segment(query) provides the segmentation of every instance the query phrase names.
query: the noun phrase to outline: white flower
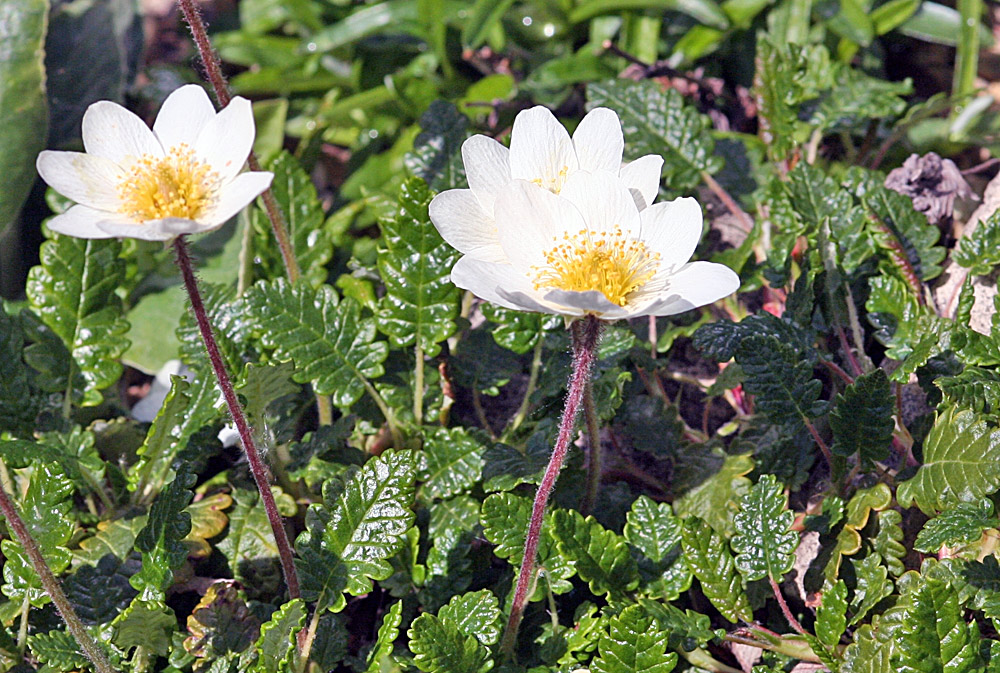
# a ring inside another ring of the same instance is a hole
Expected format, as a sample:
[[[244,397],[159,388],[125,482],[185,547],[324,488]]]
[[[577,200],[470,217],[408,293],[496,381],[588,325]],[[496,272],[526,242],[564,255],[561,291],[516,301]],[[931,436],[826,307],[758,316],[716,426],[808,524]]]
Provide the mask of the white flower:
[[[663,161],[660,156],[648,155],[622,165],[624,142],[620,120],[615,112],[606,108],[595,108],[584,117],[571,137],[548,109],[538,106],[517,114],[512,131],[509,150],[497,141],[482,135],[471,136],[462,146],[463,159],[470,189],[449,190],[436,196],[430,206],[431,217],[444,239],[460,252],[485,261],[500,262],[506,259],[498,239],[496,217],[496,199],[503,189],[514,180],[526,180],[558,195],[576,171],[607,172],[621,179],[640,210],[650,205],[657,195]]]
[[[739,277],[725,265],[689,260],[702,234],[702,210],[695,199],[683,198],[639,208],[626,182],[610,173],[578,170],[565,180],[558,195],[530,181],[515,178],[495,194],[494,209],[500,259],[485,260],[468,253],[458,260],[451,274],[451,281],[485,299],[508,308],[573,316],[593,315],[608,320],[648,315],[672,315],[716,301],[738,289]]]
[[[240,172],[250,152],[254,137],[254,124],[250,102],[237,96],[218,114],[203,89],[195,84],[176,89],[164,102],[151,131],[138,117],[121,106],[105,100],[88,107],[82,122],[82,136],[86,153],[43,151],[35,162],[40,175],[56,191],[78,203],[48,222],[51,231],[81,238],[128,237],[149,240],[171,240],[177,236],[214,230],[230,219],[270,185],[273,175],[267,172]]]

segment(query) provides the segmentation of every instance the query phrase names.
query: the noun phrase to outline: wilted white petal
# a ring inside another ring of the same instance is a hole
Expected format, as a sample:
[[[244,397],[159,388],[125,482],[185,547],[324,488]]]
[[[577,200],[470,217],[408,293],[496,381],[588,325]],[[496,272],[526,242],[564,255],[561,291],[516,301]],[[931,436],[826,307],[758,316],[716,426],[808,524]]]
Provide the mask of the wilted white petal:
[[[572,137],[580,169],[592,172],[597,171],[607,171],[617,175],[620,168],[624,147],[624,141],[621,124],[617,114],[608,108],[599,107],[590,111],[579,124]]]
[[[662,157],[655,155],[647,155],[621,166],[619,174],[621,179],[630,190],[635,190],[641,197],[642,203],[639,210],[652,204],[658,193],[663,163]]]
[[[702,234],[703,224],[701,207],[695,199],[688,197],[682,197],[669,202],[663,202],[652,205],[641,213],[642,231],[642,238],[652,252],[659,253],[661,266],[666,269],[674,268],[684,264],[691,258]]]
[[[273,179],[273,173],[262,171],[242,173],[228,183],[222,186],[213,210],[201,218],[203,223],[210,226],[220,226],[235,215],[269,187]]]
[[[163,103],[153,126],[153,130],[163,147],[168,148],[182,144],[193,146],[206,124],[215,117],[216,111],[207,94],[201,86],[190,84],[181,87],[172,92]]]
[[[559,196],[573,203],[583,216],[588,230],[594,233],[610,232],[619,229],[628,237],[637,238],[640,233],[640,218],[634,200],[620,179],[607,172],[591,173],[580,171],[571,175]]]
[[[154,134],[139,117],[117,104],[107,101],[100,101],[89,106],[82,119],[82,139],[87,153],[107,159],[119,164],[125,163],[146,155],[158,157],[163,155],[163,148]]]
[[[495,221],[481,208],[480,201],[472,191],[467,189],[454,189],[440,193],[433,198],[429,206],[429,213],[431,220],[445,241],[453,247],[463,253],[484,261],[498,263],[506,262],[507,258],[500,244]]]
[[[47,221],[48,228],[55,233],[86,239],[103,239],[115,237],[102,229],[97,224],[107,221],[112,215],[107,212],[95,209],[82,205],[74,205],[65,212],[54,217]]]
[[[207,122],[196,140],[196,151],[218,174],[219,179],[224,182],[229,180],[239,172],[248,158],[253,142],[255,131],[251,103],[242,97],[234,97],[228,106]]]
[[[114,212],[118,210],[121,202],[116,186],[121,178],[121,171],[116,163],[104,158],[83,153],[56,151],[42,151],[36,161],[36,168],[40,176],[60,194],[78,203],[100,210]]]
[[[498,191],[512,180],[509,162],[509,150],[494,139],[481,135],[475,135],[466,140],[462,146],[462,155],[469,186],[477,199],[486,216],[492,217],[495,197]]]
[[[578,169],[578,163],[572,141],[567,131],[556,119],[549,110],[540,105],[518,114],[513,125],[509,158],[511,178],[532,181],[543,188],[557,193],[570,173]]]

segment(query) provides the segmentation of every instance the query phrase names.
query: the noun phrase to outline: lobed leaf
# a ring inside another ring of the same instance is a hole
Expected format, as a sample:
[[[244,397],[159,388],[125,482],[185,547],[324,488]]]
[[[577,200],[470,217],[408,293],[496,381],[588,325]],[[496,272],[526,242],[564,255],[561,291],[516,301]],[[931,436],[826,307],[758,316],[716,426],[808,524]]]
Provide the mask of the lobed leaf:
[[[258,654],[257,662],[250,670],[254,673],[294,673],[297,651],[297,635],[302,629],[307,613],[307,609],[302,599],[296,599],[286,603],[273,613],[269,621],[263,624],[260,629],[260,635],[254,647]]]
[[[939,552],[942,547],[970,544],[979,540],[984,530],[1000,526],[1000,522],[995,514],[992,501],[984,498],[976,502],[960,502],[925,523],[913,544],[914,549],[921,552],[933,554]]]
[[[483,454],[486,448],[481,441],[472,436],[462,427],[452,429],[440,428],[431,429],[425,435],[422,455],[423,461],[417,477],[422,481],[421,494],[427,498],[447,498],[469,491],[481,478],[484,462]]]
[[[142,554],[142,570],[131,578],[130,583],[145,597],[161,597],[173,580],[173,572],[187,559],[187,548],[182,541],[191,531],[191,517],[186,509],[192,498],[191,488],[196,481],[195,475],[179,471],[168,486],[153,500],[146,523],[135,539],[135,549]]]
[[[798,535],[790,530],[795,515],[787,507],[787,497],[782,486],[773,475],[767,474],[762,477],[740,501],[740,510],[734,517],[735,534],[731,540],[731,546],[736,553],[735,564],[746,580],[751,581],[767,578],[780,583],[783,576],[793,567],[795,550],[798,545]]]
[[[438,611],[438,618],[455,626],[462,634],[475,636],[485,647],[493,645],[499,640],[501,629],[501,612],[497,598],[489,590],[482,590],[454,596],[448,603]]]
[[[825,404],[818,399],[822,389],[822,383],[813,377],[811,363],[802,359],[794,349],[772,336],[752,335],[742,340],[735,354],[736,361],[743,369],[745,376],[744,389],[755,396],[755,407],[775,424],[790,424],[797,428],[802,427],[807,420],[823,413]]]
[[[673,652],[667,653],[668,634],[656,627],[656,622],[638,604],[627,607],[618,615],[609,621],[609,635],[602,635],[599,642],[599,655],[591,662],[591,669],[597,673],[668,673],[673,670],[677,662],[677,654]]]
[[[894,419],[895,401],[887,376],[880,368],[861,375],[841,393],[837,395],[829,420],[835,438],[831,449],[834,454],[845,456],[858,454],[863,466],[870,470],[874,463],[887,458],[895,425]]]
[[[743,587],[741,576],[736,571],[735,564],[725,539],[698,517],[687,517],[682,534],[682,542],[686,562],[699,582],[704,594],[726,619],[733,623],[740,620],[750,622],[753,618],[748,599]]]
[[[970,627],[964,620],[957,596],[945,582],[927,579],[913,595],[912,605],[907,611],[898,634],[899,646],[893,657],[899,673],[929,673],[934,670],[943,673],[957,673],[974,670],[982,666],[978,652],[979,642],[978,630],[974,625]]]
[[[413,622],[408,632],[410,650],[414,653],[414,662],[418,668],[426,673],[485,673],[493,668],[493,661],[489,651],[476,637],[464,633],[453,623],[425,613],[417,617]]]
[[[422,131],[413,139],[413,150],[404,157],[404,165],[415,176],[421,179],[435,191],[467,187],[464,165],[461,153],[461,146],[468,134],[468,119],[462,115],[454,104],[440,100],[435,100],[420,117],[419,124]]]
[[[816,636],[822,644],[832,648],[838,644],[846,629],[847,623],[846,617],[847,603],[847,586],[841,579],[823,591],[822,602],[817,609],[815,628]]]
[[[993,415],[1000,413],[1000,374],[996,370],[973,366],[967,366],[962,372],[954,376],[941,376],[935,379],[934,383],[952,404],[978,412]]]
[[[365,673],[378,673],[382,670],[383,662],[390,662],[394,643],[399,634],[399,627],[402,617],[402,601],[396,601],[384,614],[375,642],[366,659],[368,666]]]
[[[952,253],[952,259],[960,266],[968,269],[970,275],[988,275],[1000,262],[1000,212],[995,211],[991,216],[980,222],[971,235],[961,237]]]
[[[638,569],[624,539],[614,532],[606,529],[591,516],[584,518],[578,511],[558,509],[553,514],[553,531],[561,554],[571,562],[580,578],[588,583],[591,591],[594,595],[619,594],[635,589],[639,582]]]

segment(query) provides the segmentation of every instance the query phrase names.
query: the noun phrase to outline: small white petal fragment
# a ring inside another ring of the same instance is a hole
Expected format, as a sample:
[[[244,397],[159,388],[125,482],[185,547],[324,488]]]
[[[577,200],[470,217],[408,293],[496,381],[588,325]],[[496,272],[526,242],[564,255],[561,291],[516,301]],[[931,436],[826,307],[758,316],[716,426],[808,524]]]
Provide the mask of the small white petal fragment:
[[[239,175],[254,140],[254,124],[249,101],[237,97],[217,115],[203,89],[190,84],[173,92],[165,101],[151,131],[136,115],[106,100],[90,106],[83,118],[83,139],[87,153],[41,152],[36,163],[40,175],[57,191],[80,204],[49,221],[51,231],[86,238],[126,237],[167,241],[183,234],[206,232],[218,228],[269,186],[273,176],[265,171]]]

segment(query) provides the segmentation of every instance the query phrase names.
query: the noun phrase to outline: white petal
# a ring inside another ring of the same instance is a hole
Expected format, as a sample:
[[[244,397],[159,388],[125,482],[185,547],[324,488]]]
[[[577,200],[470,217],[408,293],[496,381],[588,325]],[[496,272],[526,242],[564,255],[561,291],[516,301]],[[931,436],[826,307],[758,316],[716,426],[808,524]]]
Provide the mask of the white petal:
[[[255,131],[251,103],[242,97],[234,97],[229,105],[207,122],[196,140],[195,152],[209,163],[221,181],[226,182],[239,173],[248,157],[253,143]]]
[[[621,164],[624,147],[624,141],[621,124],[618,115],[608,108],[599,107],[590,111],[579,124],[572,137],[580,169],[592,172],[602,170],[618,174]]]
[[[110,237],[119,237],[153,241],[169,241],[183,234],[201,233],[214,230],[217,226],[208,226],[191,220],[179,218],[167,218],[165,219],[147,221],[140,224],[131,224],[107,221],[97,223],[98,228],[104,232]]]
[[[100,222],[107,221],[111,215],[104,211],[98,210],[82,205],[74,205],[65,212],[50,219],[46,224],[50,230],[56,233],[86,239],[102,239],[111,238],[115,236],[106,232],[97,226]]]
[[[639,212],[631,195],[623,183],[614,175],[606,172],[592,173],[579,171],[570,176],[559,196],[572,202],[582,214],[588,228],[592,233],[612,231],[618,226],[630,238],[638,238],[641,230]]]
[[[663,298],[654,302],[643,310],[633,315],[648,315],[665,316],[680,313],[712,303],[733,293],[740,287],[740,281],[738,275],[727,267],[721,264],[699,261],[686,265],[670,276]]]
[[[624,317],[629,313],[628,309],[617,305],[611,302],[599,291],[594,290],[581,292],[561,290],[550,290],[542,297],[547,301],[567,308],[567,310],[559,312],[568,315],[579,315],[594,314],[603,319],[613,320]]]
[[[543,188],[558,192],[567,176],[579,167],[572,141],[567,131],[556,119],[549,110],[541,106],[537,106],[517,114],[512,130],[509,159],[511,178],[538,182]]]
[[[116,212],[121,203],[117,188],[123,176],[121,170],[117,164],[105,158],[78,152],[42,151],[36,161],[36,168],[43,179],[60,194],[76,202],[100,210]]]
[[[156,157],[163,157],[163,148],[154,134],[139,117],[117,104],[107,101],[99,101],[89,106],[82,119],[82,139],[87,153],[108,159],[118,164],[123,164],[140,157],[148,155]]]
[[[507,259],[512,264],[524,270],[540,265],[544,260],[544,253],[563,240],[564,233],[576,233],[585,227],[583,216],[570,201],[524,180],[514,180],[499,193],[496,202],[496,222],[499,240]]]
[[[451,281],[460,288],[469,290],[481,298],[504,307],[516,310],[555,312],[544,307],[530,296],[536,294],[528,278],[509,264],[493,264],[467,256],[462,256],[451,271]]]
[[[164,148],[170,148],[183,143],[193,148],[199,135],[205,126],[215,115],[216,111],[207,94],[201,86],[190,84],[178,88],[168,96],[162,105],[153,126],[153,130]]]
[[[243,173],[220,187],[220,193],[212,211],[199,218],[202,223],[209,226],[222,225],[250,203],[270,186],[273,179],[273,173],[260,171]]]
[[[478,199],[470,189],[454,189],[440,193],[433,198],[429,206],[430,218],[445,241],[461,252],[483,261],[498,263],[504,263],[508,260],[500,245],[496,224],[483,210]]]
[[[656,155],[646,155],[622,166],[619,174],[621,179],[631,190],[635,190],[640,195],[643,202],[639,210],[653,203],[658,193],[663,163],[663,157]]]
[[[702,211],[698,201],[689,197],[682,197],[669,202],[657,203],[642,211],[640,215],[642,223],[642,237],[651,253],[660,253],[660,268],[666,270],[679,267],[690,259],[702,235]]]
[[[462,146],[463,161],[469,185],[486,214],[492,216],[495,197],[498,191],[511,180],[508,149],[494,139],[481,135],[475,135],[466,140]]]

